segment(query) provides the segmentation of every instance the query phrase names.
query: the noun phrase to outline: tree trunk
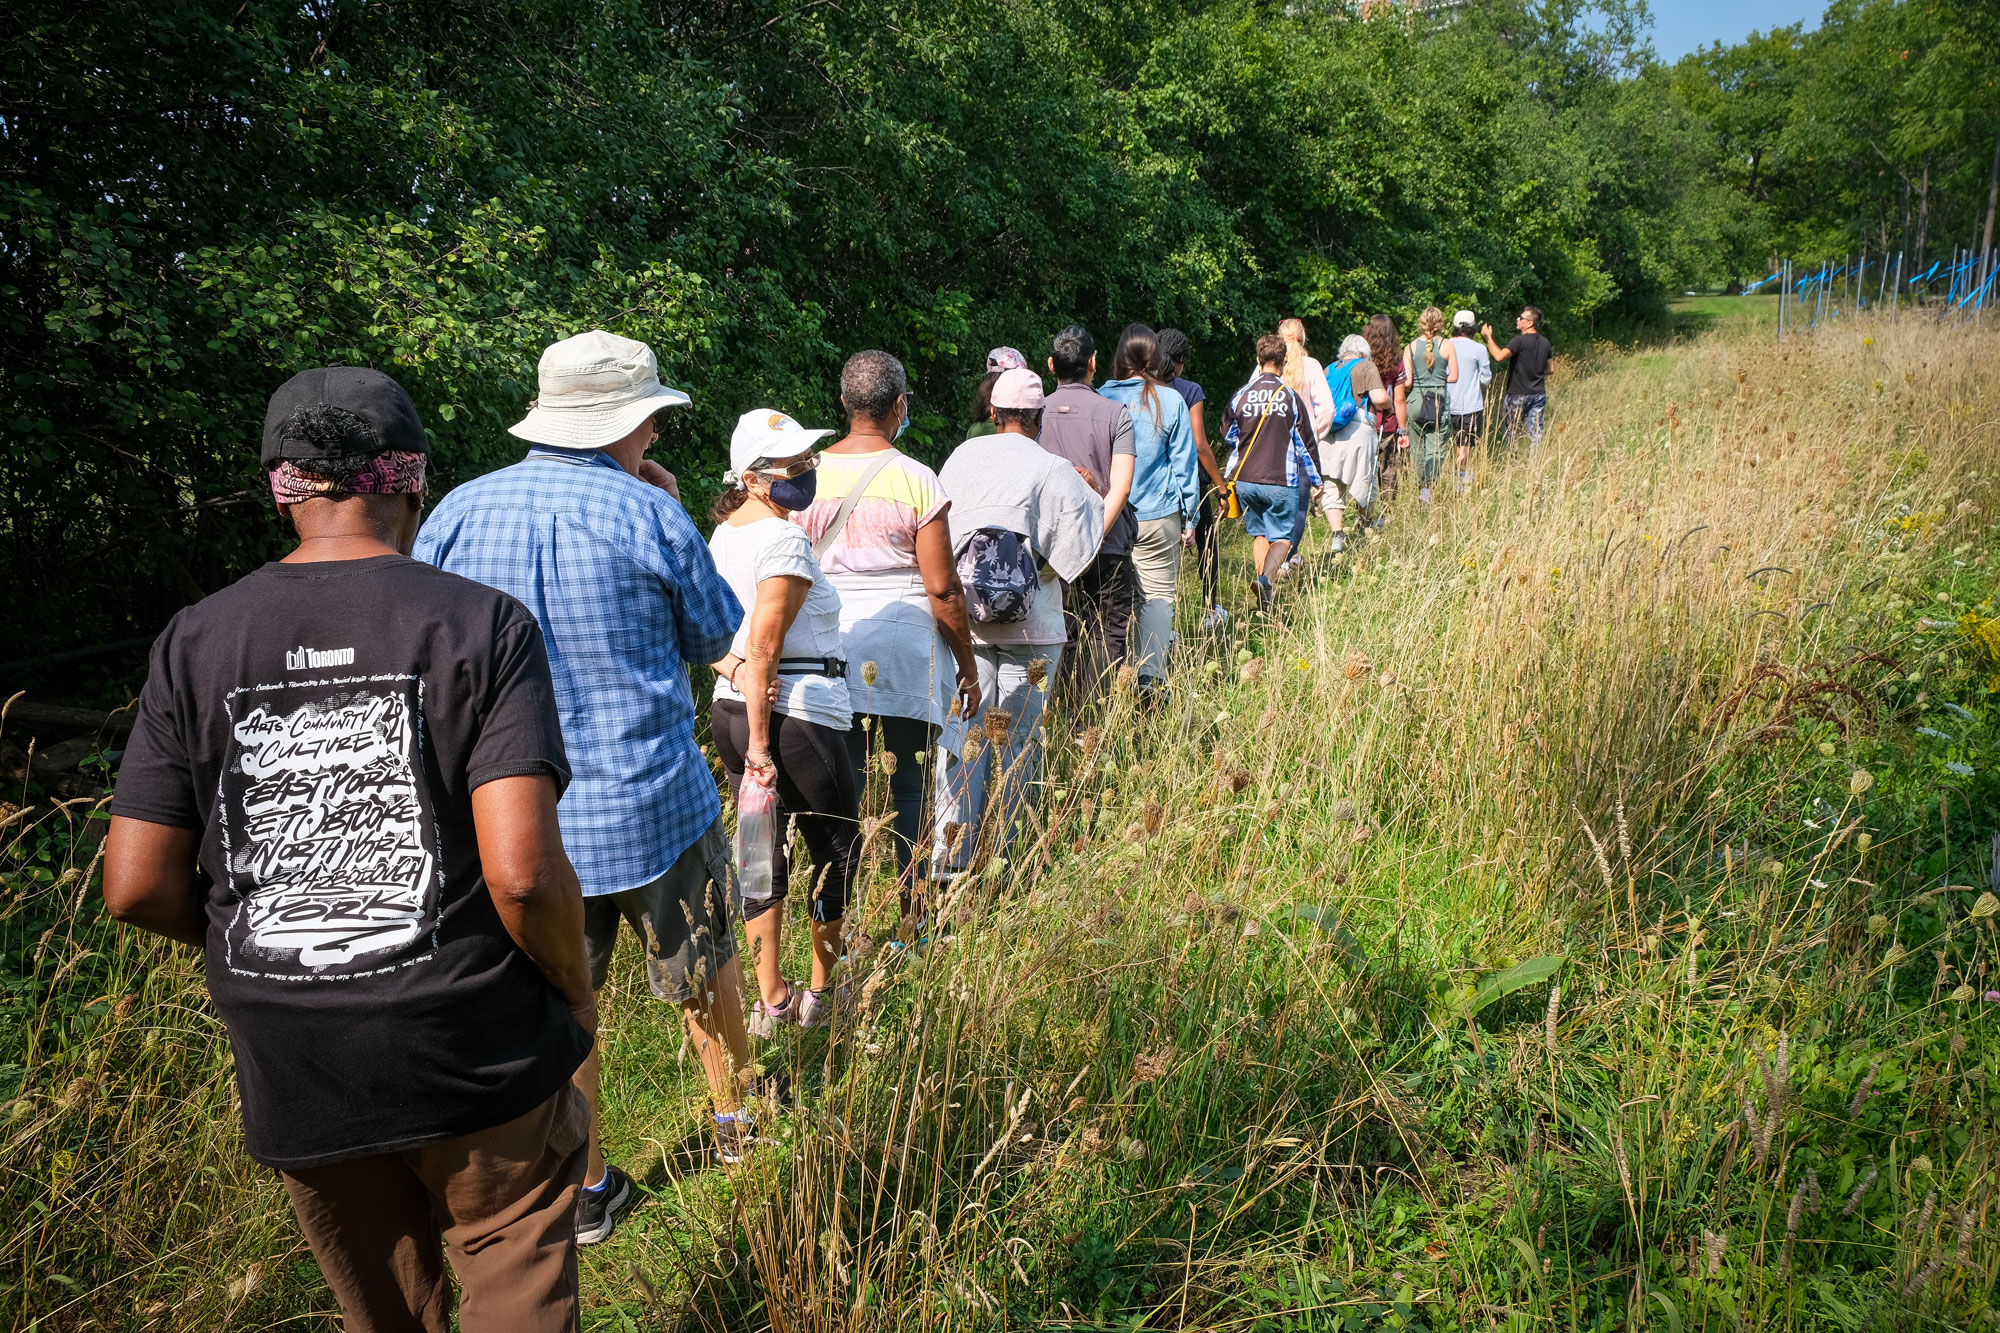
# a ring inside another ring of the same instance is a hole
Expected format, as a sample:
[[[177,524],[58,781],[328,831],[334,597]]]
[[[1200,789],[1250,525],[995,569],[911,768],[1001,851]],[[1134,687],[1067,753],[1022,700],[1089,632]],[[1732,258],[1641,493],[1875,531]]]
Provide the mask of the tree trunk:
[[[1983,255],[1993,247],[1996,206],[2000,206],[2000,125],[1996,125],[1995,143],[1993,161],[1989,177],[1989,191],[1987,212],[1980,249]]]
[[[1928,151],[1924,154],[1919,198],[1916,237],[1916,271],[1920,274],[1925,270],[1928,217],[1928,195],[1930,156]]]

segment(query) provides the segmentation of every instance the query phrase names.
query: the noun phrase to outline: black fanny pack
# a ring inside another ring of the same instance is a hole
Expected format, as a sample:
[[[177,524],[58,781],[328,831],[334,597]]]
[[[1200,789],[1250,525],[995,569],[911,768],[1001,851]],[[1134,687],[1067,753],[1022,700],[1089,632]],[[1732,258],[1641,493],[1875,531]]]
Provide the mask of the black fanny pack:
[[[807,657],[803,658],[780,658],[775,674],[810,675],[822,675],[835,679],[845,679],[847,675],[847,663],[845,659],[829,657]]]

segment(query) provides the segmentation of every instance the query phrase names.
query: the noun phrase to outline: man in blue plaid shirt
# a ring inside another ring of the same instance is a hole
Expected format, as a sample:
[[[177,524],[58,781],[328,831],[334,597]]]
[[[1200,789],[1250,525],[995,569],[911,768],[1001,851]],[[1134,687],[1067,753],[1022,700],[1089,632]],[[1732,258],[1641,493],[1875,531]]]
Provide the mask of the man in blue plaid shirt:
[[[558,808],[563,839],[585,893],[587,949],[594,986],[603,986],[622,916],[640,937],[650,989],[661,1000],[680,1004],[710,1085],[724,1160],[736,1160],[755,1132],[741,1095],[751,1066],[730,900],[730,858],[716,782],[693,736],[693,702],[685,666],[705,665],[725,655],[744,613],[678,499],[672,475],[643,455],[655,438],[654,415],[689,398],[659,382],[654,354],[645,344],[596,330],[556,343],[540,358],[538,399],[512,433],[533,445],[522,461],[451,490],[423,526],[413,554],[425,562],[511,593],[537,617],[545,639],[573,779]],[[594,1114],[588,1170],[578,1205],[577,1243],[591,1244],[608,1236],[633,1193],[628,1174],[605,1164]],[[596,1110],[599,1064],[595,1052],[576,1078]]]

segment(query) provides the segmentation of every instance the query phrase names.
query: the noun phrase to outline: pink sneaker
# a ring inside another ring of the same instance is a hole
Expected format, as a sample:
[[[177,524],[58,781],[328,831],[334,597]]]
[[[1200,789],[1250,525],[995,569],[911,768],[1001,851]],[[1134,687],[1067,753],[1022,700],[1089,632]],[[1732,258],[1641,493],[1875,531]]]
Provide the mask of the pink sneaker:
[[[773,1037],[779,1027],[799,1022],[802,989],[787,980],[787,999],[775,1007],[760,999],[752,1005],[747,1018],[748,1033],[752,1038],[765,1039]],[[803,996],[810,997],[811,991],[804,991]]]

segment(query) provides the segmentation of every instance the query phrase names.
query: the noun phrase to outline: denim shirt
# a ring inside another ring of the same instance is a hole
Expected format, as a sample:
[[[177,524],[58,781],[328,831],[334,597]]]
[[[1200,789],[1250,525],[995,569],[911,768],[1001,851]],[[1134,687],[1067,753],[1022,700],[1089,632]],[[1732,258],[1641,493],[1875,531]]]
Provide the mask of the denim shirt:
[[[1155,385],[1151,396],[1158,412],[1144,400],[1145,382],[1137,378],[1107,381],[1098,391],[1105,398],[1126,404],[1133,420],[1135,473],[1128,504],[1141,522],[1180,514],[1186,523],[1194,523],[1200,508],[1200,480],[1191,416],[1183,397],[1170,385]]]

